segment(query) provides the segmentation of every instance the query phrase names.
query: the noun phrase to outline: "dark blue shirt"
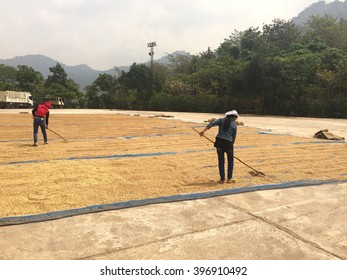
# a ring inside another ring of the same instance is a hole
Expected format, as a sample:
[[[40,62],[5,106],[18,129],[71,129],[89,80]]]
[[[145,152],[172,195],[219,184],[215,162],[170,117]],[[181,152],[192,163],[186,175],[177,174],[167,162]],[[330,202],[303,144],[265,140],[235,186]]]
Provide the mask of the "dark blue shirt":
[[[225,118],[220,118],[208,124],[207,126],[209,129],[214,126],[219,126],[219,130],[217,136],[215,137],[221,138],[225,140],[231,141],[234,145],[235,139],[236,141],[237,130],[237,126],[234,120],[232,118],[230,124],[230,125],[226,131],[223,130],[223,125]]]

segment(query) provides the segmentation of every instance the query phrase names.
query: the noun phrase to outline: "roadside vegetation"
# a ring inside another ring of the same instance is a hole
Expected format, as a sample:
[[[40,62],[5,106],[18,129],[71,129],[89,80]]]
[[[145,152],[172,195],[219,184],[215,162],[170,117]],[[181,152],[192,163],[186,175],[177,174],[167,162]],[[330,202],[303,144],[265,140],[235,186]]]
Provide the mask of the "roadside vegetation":
[[[20,65],[16,68],[0,65],[0,90],[23,90],[32,92],[35,101],[44,95],[59,96],[64,98],[66,107],[72,107],[172,111],[207,112],[224,112],[234,107],[241,113],[249,113],[273,115],[319,117],[347,118],[347,21],[330,17],[311,16],[303,26],[297,26],[291,21],[276,19],[262,27],[251,27],[243,31],[234,31],[214,50],[208,49],[196,55],[170,55],[169,64],[154,64],[152,69],[146,64],[133,64],[128,72],[118,71],[116,75],[100,74],[94,82],[86,87],[82,93],[77,84],[68,77],[61,65],[50,68],[52,74],[45,80],[42,74],[27,66]]]

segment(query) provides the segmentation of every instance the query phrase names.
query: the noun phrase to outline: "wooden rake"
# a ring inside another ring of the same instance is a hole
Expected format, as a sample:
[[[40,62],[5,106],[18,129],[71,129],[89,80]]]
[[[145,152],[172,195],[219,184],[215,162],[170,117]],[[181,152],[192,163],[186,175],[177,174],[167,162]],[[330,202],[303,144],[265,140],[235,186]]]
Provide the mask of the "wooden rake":
[[[69,141],[66,139],[56,132],[48,128],[47,129],[53,133],[61,138],[67,143]]]

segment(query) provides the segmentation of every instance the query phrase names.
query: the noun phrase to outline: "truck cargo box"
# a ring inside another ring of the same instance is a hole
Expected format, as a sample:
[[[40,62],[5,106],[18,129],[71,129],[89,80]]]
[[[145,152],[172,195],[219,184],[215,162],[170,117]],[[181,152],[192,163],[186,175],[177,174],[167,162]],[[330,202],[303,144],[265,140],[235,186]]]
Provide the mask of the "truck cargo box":
[[[29,92],[9,91],[0,91],[0,108],[29,108],[33,107],[33,103],[32,96]]]

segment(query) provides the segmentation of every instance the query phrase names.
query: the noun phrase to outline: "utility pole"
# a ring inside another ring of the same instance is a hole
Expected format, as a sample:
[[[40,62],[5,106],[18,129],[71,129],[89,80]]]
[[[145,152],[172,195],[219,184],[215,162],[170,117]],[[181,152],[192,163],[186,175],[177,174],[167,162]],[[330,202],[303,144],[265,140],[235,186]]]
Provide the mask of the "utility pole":
[[[150,49],[149,56],[150,54],[150,65],[152,72],[153,70],[153,63],[154,49],[152,49],[156,46],[157,46],[156,42],[149,42],[151,43],[147,43],[147,47],[151,48]]]

